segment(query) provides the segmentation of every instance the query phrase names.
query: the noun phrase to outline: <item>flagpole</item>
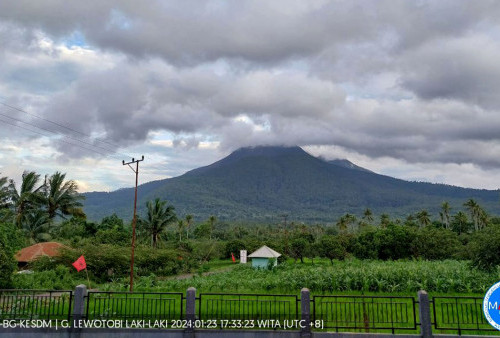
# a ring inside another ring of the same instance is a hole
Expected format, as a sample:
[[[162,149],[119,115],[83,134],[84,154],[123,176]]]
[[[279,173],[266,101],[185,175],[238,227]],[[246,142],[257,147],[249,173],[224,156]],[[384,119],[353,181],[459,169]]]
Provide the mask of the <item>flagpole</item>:
[[[91,289],[90,280],[88,275],[88,271],[86,267],[85,269],[86,273],[89,285],[89,291]]]

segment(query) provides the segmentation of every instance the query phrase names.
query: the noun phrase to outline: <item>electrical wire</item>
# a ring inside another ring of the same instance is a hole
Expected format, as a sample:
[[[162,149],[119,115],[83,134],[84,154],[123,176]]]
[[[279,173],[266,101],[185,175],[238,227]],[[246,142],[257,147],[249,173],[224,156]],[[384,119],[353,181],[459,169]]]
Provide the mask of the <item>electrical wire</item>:
[[[24,113],[60,127],[61,127],[78,134],[86,137],[87,139],[103,143],[108,144],[116,148],[121,148],[117,145],[103,140],[94,140],[91,136],[69,127],[54,121],[50,120],[29,112],[18,107],[13,106],[1,101],[0,100],[0,104],[8,108]],[[92,147],[96,147],[101,149],[107,151],[111,152],[126,158],[130,158],[133,157],[126,154],[120,153],[113,149],[108,148],[84,141],[79,138],[72,137],[66,134],[59,131],[55,131],[38,126],[34,124],[31,124],[23,120],[16,119],[9,115],[0,114],[1,115],[13,119],[22,123],[25,123],[37,128],[45,130],[57,135],[61,135],[71,139],[88,145]]]
[[[50,137],[50,135],[47,135],[31,129],[23,127],[11,122],[0,119],[1,122],[20,128],[26,130],[40,135],[46,137]],[[80,147],[87,150],[98,153],[102,155],[107,157],[110,156],[116,156],[113,154],[106,154],[90,148],[86,148],[86,147],[59,139],[59,141],[75,146]]]
[[[31,123],[0,113],[0,115],[18,122],[49,132],[53,134],[79,142],[85,144],[89,146],[94,147],[110,152],[114,154],[116,153],[114,150],[95,145],[91,143],[72,137],[72,136],[60,134],[49,129],[35,125]]]
[[[45,118],[17,107],[8,104],[4,102],[0,101],[0,104],[6,107],[29,115],[47,122],[53,124],[71,131],[79,134],[88,138],[91,138],[91,136],[74,129],[54,121]],[[114,147],[119,148],[119,146],[110,142],[103,140],[97,140],[100,142],[108,144]]]

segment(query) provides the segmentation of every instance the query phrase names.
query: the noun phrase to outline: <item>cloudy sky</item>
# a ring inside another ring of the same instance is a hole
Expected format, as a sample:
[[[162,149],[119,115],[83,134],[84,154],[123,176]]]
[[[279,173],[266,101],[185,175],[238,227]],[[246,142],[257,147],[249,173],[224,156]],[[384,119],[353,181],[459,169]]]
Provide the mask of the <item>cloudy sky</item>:
[[[23,170],[35,170],[43,174],[61,170],[79,182],[82,191],[111,190],[133,185],[133,174],[120,160],[143,155],[147,158],[141,165],[141,181],[171,177],[221,158],[239,147],[257,145],[300,145],[310,153],[330,158],[345,158],[374,171],[400,178],[490,189],[500,189],[500,1],[351,1],[295,0],[207,1],[117,1],[17,0],[0,2],[0,171],[2,176],[19,177]]]

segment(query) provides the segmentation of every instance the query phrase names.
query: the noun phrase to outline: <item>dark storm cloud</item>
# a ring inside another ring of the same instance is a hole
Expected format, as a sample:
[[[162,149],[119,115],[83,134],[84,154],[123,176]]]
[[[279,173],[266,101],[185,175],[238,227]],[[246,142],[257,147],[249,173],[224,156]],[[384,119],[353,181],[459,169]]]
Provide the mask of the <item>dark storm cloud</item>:
[[[462,100],[473,105],[478,105],[490,109],[498,109],[500,105],[500,98],[497,94],[500,90],[500,69],[498,65],[500,54],[500,46],[497,39],[471,35],[467,37],[444,40],[434,40],[419,48],[412,51],[411,55],[406,55],[403,62],[404,71],[401,78],[402,86],[414,92],[424,99],[444,98]]]
[[[0,51],[7,70],[0,70],[0,79],[11,91],[18,83],[27,84],[21,89],[32,95],[40,93],[37,89],[51,91],[37,108],[46,117],[64,122],[73,128],[100,139],[126,146],[143,142],[154,131],[167,131],[178,137],[173,146],[193,148],[206,139],[216,139],[224,150],[255,144],[337,145],[371,157],[395,157],[411,162],[472,162],[485,167],[500,166],[500,161],[491,149],[497,149],[500,143],[499,59],[500,5],[497,1],[229,1],[150,1],[140,5],[135,1],[90,1],[83,3],[54,0],[41,3],[20,0],[0,2],[0,42],[5,41],[6,51]],[[39,35],[63,45],[76,32],[80,33],[89,48],[111,60],[109,67],[97,68],[70,62],[71,67],[65,70],[54,49],[41,49]],[[52,69],[50,61],[34,63],[27,69],[12,61],[15,57],[41,59],[36,55],[59,61]],[[80,154],[58,143],[57,148],[64,153]]]
[[[54,119],[73,120],[73,127],[88,133],[100,129],[104,131],[108,139],[118,142],[130,142],[145,139],[149,132],[156,130],[166,130],[176,133],[190,133],[199,132],[219,134],[225,128],[233,127],[232,119],[244,114],[255,118],[256,124],[268,120],[262,116],[280,116],[288,120],[299,119],[307,110],[307,118],[318,120],[329,117],[336,106],[343,105],[344,95],[341,89],[328,82],[293,73],[274,74],[263,71],[246,73],[241,76],[222,77],[204,69],[178,70],[155,61],[135,65],[121,64],[108,71],[86,76],[68,90],[55,97],[45,111],[44,115]],[[78,119],[70,118],[78,115]]]
[[[191,64],[225,58],[241,58],[258,62],[271,62],[316,53],[332,41],[341,41],[375,34],[376,22],[365,19],[372,6],[367,2],[363,5],[336,4],[319,1],[279,1],[275,2],[261,1],[222,2],[214,1],[151,1],[143,6],[137,6],[136,1],[119,1],[72,3],[60,0],[49,1],[39,5],[28,1],[21,0],[14,2],[3,2],[0,7],[4,20],[12,20],[28,27],[41,29],[56,37],[63,37],[77,30],[82,31],[88,41],[104,49],[116,50],[138,57],[160,56],[169,61],[178,64]]]
[[[1,2],[0,15],[5,21],[19,22],[23,27],[38,28],[58,38],[64,37],[81,30],[88,42],[105,49],[115,50],[138,57],[159,56],[174,64],[192,64],[226,58],[242,59],[257,62],[275,62],[292,58],[317,55],[330,48],[349,42],[371,41],[390,38],[398,49],[407,49],[430,38],[460,34],[483,21],[496,20],[499,10],[494,1],[424,1],[420,2],[390,1],[262,1],[149,1],[139,7],[136,1],[107,1],[71,2],[55,0],[36,3],[26,0]]]

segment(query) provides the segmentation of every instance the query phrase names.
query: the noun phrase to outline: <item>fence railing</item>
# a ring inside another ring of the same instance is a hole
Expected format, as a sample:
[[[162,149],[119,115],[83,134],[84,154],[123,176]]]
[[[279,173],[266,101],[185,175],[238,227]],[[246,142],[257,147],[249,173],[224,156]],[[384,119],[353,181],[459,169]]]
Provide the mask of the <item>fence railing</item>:
[[[182,293],[138,292],[133,293],[125,292],[101,292],[89,291],[86,297],[86,304],[85,317],[88,319],[106,319],[125,320],[129,319],[152,320],[160,320],[183,319],[183,303],[184,297]]]
[[[479,297],[455,296],[439,296],[432,298],[432,309],[433,321],[435,329],[445,332],[451,331],[456,332],[460,335],[465,331],[468,332],[472,331],[476,332],[491,331],[497,331],[487,322],[483,313],[483,298]]]
[[[297,320],[300,316],[300,301],[296,295],[251,294],[233,294],[211,293],[200,293],[198,300],[198,317],[202,320],[208,319],[215,320],[254,320],[271,319],[283,321],[284,320]]]
[[[400,330],[410,330],[415,331],[417,328],[417,318],[416,301],[414,297],[385,296],[327,296],[314,296],[312,301],[313,311],[313,320],[322,320],[325,328],[340,331],[350,331],[357,330],[366,332],[379,331],[390,331],[393,333]]]
[[[70,320],[72,309],[73,291],[37,290],[8,290],[2,289],[0,292],[0,319],[17,320],[23,320],[27,319],[32,320],[40,319],[47,320]]]
[[[29,320],[40,319],[48,321],[79,319],[97,320],[175,320],[200,322],[209,321],[218,324],[206,328],[222,328],[221,321],[269,320],[280,321],[307,321],[315,329],[332,330],[342,332],[363,332],[420,333],[425,332],[461,334],[490,334],[496,331],[486,320],[482,311],[482,297],[437,296],[430,299],[424,291],[418,292],[418,297],[402,296],[328,295],[316,295],[312,297],[307,289],[301,290],[301,295],[251,294],[202,293],[197,296],[194,288],[189,289],[186,297],[183,293],[145,292],[88,292],[83,284],[74,291],[36,290],[0,290],[0,320]],[[271,328],[268,326],[251,325],[252,329]],[[249,328],[236,326],[226,326],[236,328]]]

